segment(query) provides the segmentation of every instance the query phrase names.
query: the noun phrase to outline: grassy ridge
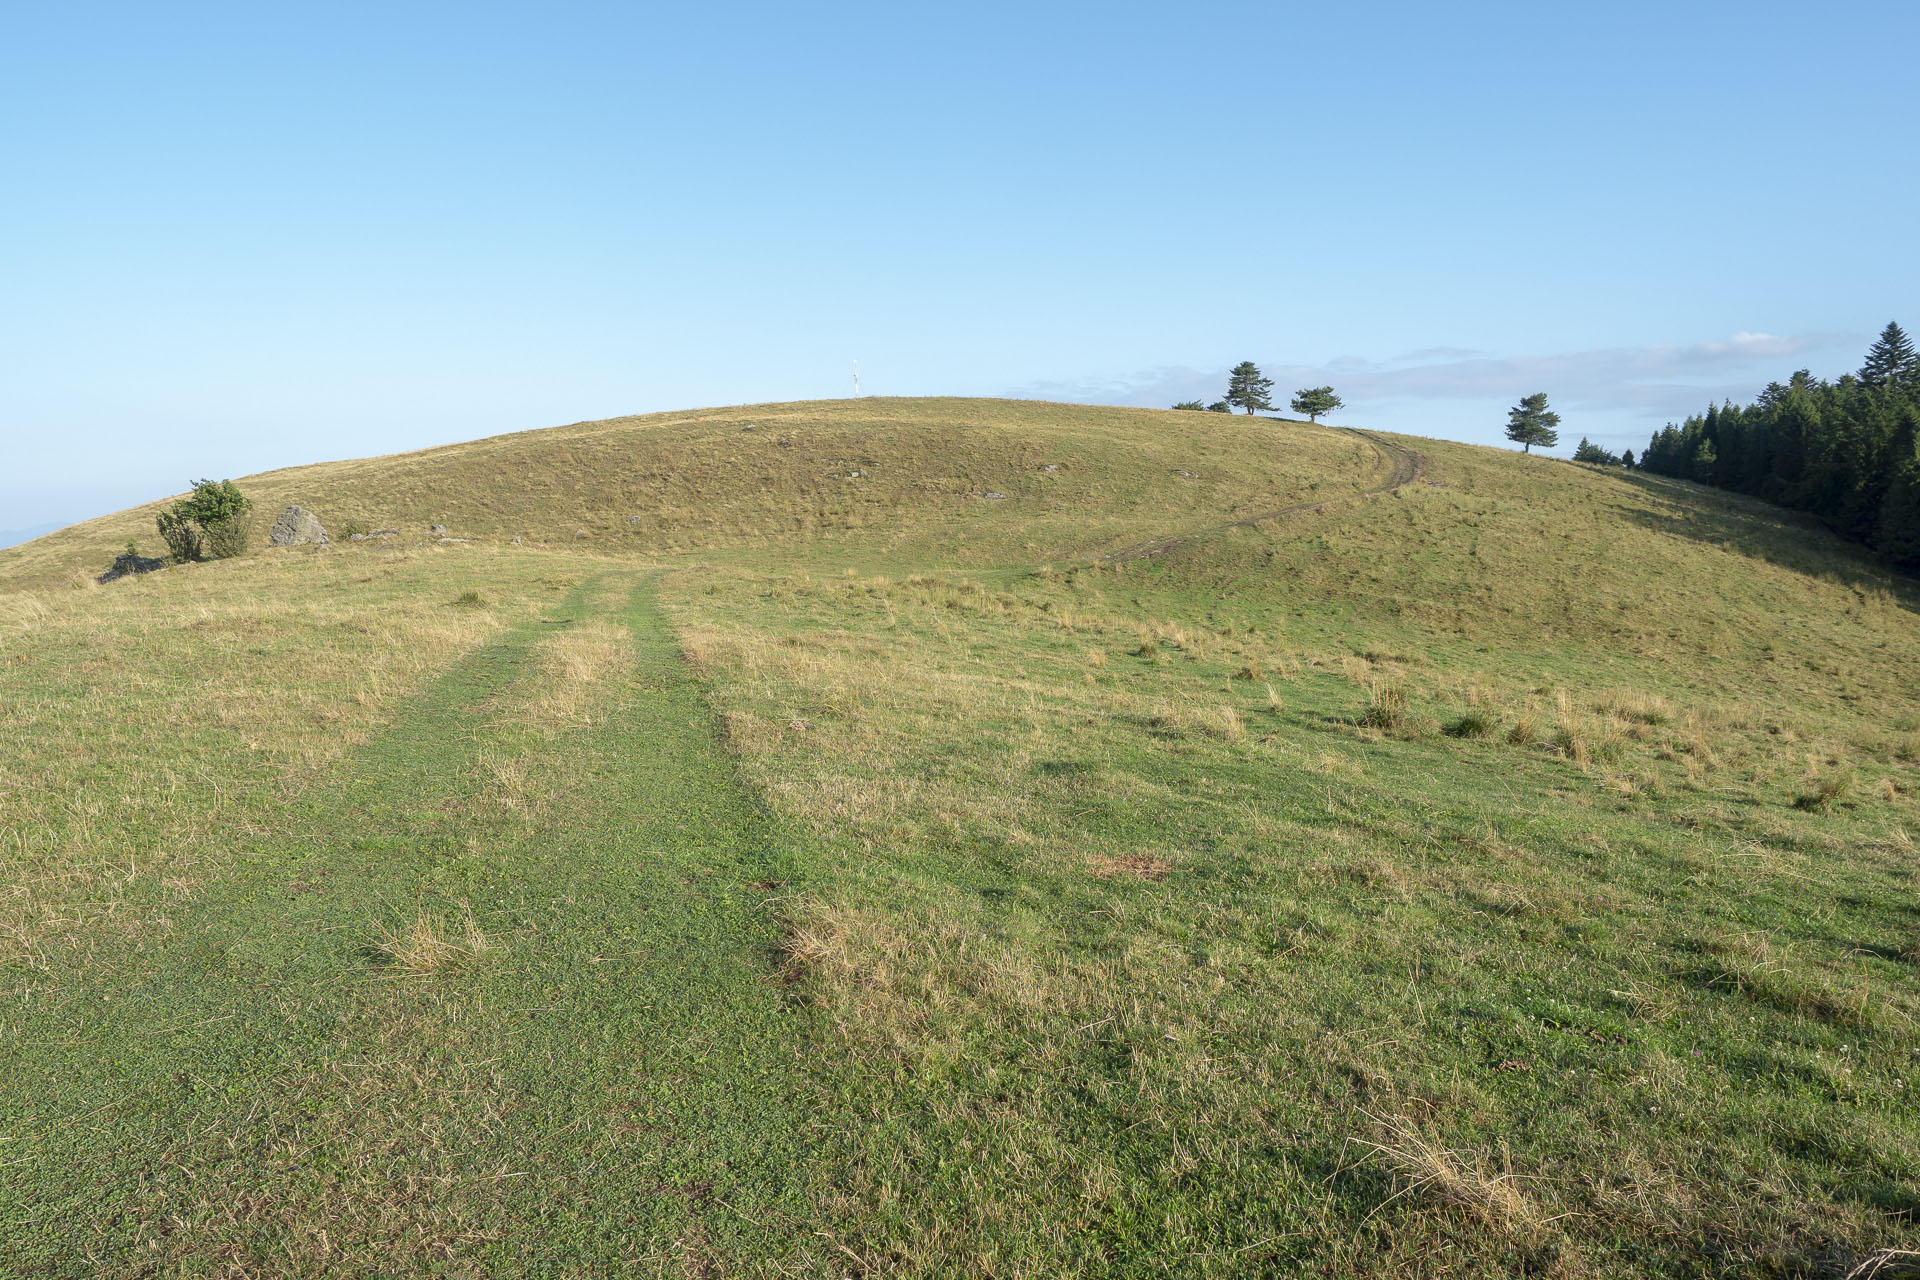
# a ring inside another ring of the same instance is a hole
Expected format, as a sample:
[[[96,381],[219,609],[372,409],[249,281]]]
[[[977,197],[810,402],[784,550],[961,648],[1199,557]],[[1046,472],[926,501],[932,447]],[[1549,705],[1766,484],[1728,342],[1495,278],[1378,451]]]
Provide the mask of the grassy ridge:
[[[1386,467],[1376,452],[1345,433],[1297,425],[1279,429],[1269,422],[1215,416],[1202,434],[1168,433],[1166,412],[971,400],[896,400],[868,398],[613,419],[385,457],[296,468],[241,479],[252,501],[256,544],[285,505],[298,502],[317,512],[337,537],[349,528],[397,528],[410,540],[443,523],[455,537],[589,545],[599,551],[645,557],[742,547],[775,557],[882,549],[937,564],[984,564],[1065,556],[1108,543],[1364,488]],[[76,526],[0,553],[0,588],[60,585],[103,572],[130,537],[153,547],[157,503]]]
[[[548,1272],[948,1274],[1840,1274],[1911,1236],[1920,1201],[1920,868],[1911,839],[1920,775],[1920,652],[1914,586],[1778,511],[1684,486],[1423,440],[1420,483],[1242,528],[1235,519],[1377,487],[1392,461],[1345,433],[1201,416],[973,401],[767,408],[576,431],[670,452],[727,512],[648,507],[647,524],[550,546],[336,547],[70,590],[77,544],[6,562],[0,696],[17,731],[0,792],[6,1109],[36,1118],[0,1135],[100,1163],[88,1184],[36,1162],[0,1189],[40,1261],[62,1256],[48,1223],[78,1224],[104,1270],[529,1272],[545,1239]],[[870,446],[859,467],[949,478],[873,507],[822,507],[829,482],[742,469],[742,426],[791,411]],[[159,1027],[237,1086],[231,1098],[166,1084]],[[656,561],[662,615],[610,588]],[[1120,563],[1095,554],[1172,532],[1200,535]],[[481,442],[474,477],[511,472],[509,443]],[[185,1224],[153,1245],[161,1190]],[[124,1079],[157,1082],[123,1118]],[[265,1190],[235,1212],[226,1183]]]

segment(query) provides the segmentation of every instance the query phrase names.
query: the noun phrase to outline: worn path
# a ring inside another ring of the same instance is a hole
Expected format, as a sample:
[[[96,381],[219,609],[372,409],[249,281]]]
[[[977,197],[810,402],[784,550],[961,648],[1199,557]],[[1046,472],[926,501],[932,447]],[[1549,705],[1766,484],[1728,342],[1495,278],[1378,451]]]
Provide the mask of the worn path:
[[[1108,561],[1121,561],[1158,556],[1179,547],[1238,528],[1248,528],[1283,518],[1322,510],[1356,499],[1380,496],[1416,482],[1423,477],[1426,465],[1424,455],[1392,443],[1370,432],[1353,428],[1340,428],[1368,442],[1389,466],[1388,476],[1381,484],[1365,490],[1308,503],[1296,504],[1204,528],[1150,540],[1106,553],[1102,558]]]
[[[21,1010],[0,1041],[0,1273],[45,1275],[236,1274],[706,1274],[719,1258],[774,1261],[802,1240],[810,1117],[805,1027],[768,977],[777,936],[764,902],[789,872],[785,842],[737,782],[712,717],[645,585],[601,583],[467,657],[350,763],[323,799],[296,802],[229,872],[102,950],[88,975]],[[541,637],[597,617],[619,621],[638,657],[608,674],[600,722],[556,736],[499,722],[539,663]],[[544,802],[532,821],[494,801],[502,771]],[[423,920],[449,947],[424,966],[411,931]]]

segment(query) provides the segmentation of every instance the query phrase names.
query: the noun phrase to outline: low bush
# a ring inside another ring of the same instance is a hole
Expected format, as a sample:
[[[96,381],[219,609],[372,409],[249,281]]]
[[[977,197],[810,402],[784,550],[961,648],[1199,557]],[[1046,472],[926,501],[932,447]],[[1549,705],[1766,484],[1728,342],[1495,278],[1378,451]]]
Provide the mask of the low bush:
[[[156,516],[156,525],[174,560],[179,563],[238,556],[248,548],[249,532],[245,518],[252,504],[229,479],[218,482],[204,479],[194,482],[192,492]]]

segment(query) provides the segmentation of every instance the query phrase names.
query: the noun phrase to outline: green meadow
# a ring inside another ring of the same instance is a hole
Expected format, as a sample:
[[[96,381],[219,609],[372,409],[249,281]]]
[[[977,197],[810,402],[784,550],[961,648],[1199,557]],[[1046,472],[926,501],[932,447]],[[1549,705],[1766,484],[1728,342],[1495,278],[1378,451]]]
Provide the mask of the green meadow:
[[[130,537],[152,555],[155,503],[0,553],[0,1274],[30,1276],[1902,1276],[1920,1259],[1920,586],[1790,512],[1679,481],[1418,438],[1251,417],[994,401],[864,399],[618,419],[240,479],[260,532],[291,501],[316,511],[337,540],[96,584]]]

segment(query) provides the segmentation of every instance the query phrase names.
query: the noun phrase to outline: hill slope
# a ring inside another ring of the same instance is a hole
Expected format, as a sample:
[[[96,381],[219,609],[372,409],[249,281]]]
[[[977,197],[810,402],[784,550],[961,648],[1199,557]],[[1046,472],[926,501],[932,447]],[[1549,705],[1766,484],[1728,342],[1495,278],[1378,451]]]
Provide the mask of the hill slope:
[[[814,551],[825,541],[899,551],[948,563],[994,563],[1027,554],[1064,555],[1115,537],[1141,536],[1361,488],[1388,469],[1376,451],[1342,432],[1300,427],[1276,451],[1272,423],[1213,415],[1195,431],[1167,433],[1162,412],[971,400],[890,400],[869,398],[625,418],[516,434],[399,455],[276,471],[239,480],[252,500],[256,545],[283,506],[296,502],[317,512],[331,530],[396,528],[412,539],[439,523],[457,537],[546,542],[590,540],[595,549],[639,556],[746,547],[782,554]],[[155,504],[80,524],[0,555],[0,585],[48,584],[103,571],[131,537],[156,547]]]
[[[247,479],[263,520],[287,500],[372,527],[445,523],[472,543],[341,543],[75,589],[146,516],[129,512],[0,556],[0,689],[15,747],[0,763],[1,1142],[25,1155],[0,1182],[0,1236],[19,1271],[107,1271],[777,1274],[1843,1274],[1883,1249],[1910,1245],[1920,1198],[1920,869],[1910,836],[1920,775],[1920,595],[1840,543],[1769,508],[1678,484],[1452,444],[1217,416],[969,400],[774,406],[617,421]]]

